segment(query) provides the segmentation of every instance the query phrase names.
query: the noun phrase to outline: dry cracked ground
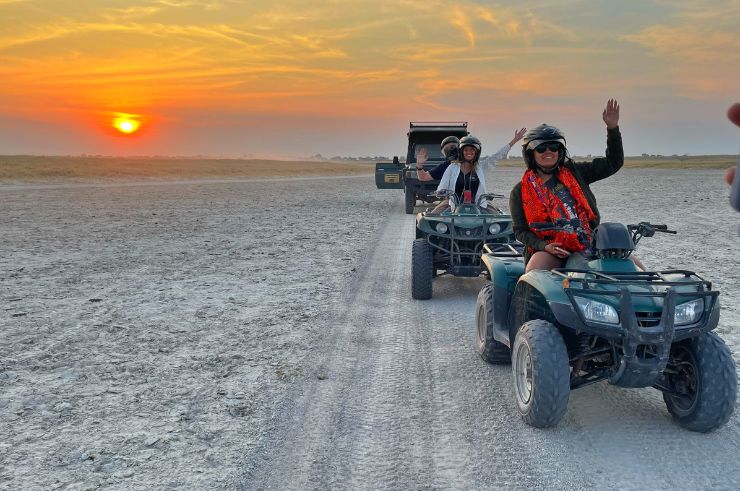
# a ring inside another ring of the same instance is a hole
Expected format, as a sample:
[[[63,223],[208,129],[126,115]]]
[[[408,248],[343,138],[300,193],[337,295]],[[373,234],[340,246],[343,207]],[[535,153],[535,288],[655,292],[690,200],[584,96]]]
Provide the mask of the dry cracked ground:
[[[371,176],[340,178],[211,181],[54,183],[39,185],[5,183],[0,188],[0,435],[0,488],[13,489],[338,489],[476,488],[735,489],[740,479],[740,412],[722,429],[710,434],[693,434],[674,425],[655,389],[623,390],[601,383],[573,392],[566,417],[554,430],[536,430],[525,425],[514,411],[509,366],[488,366],[473,352],[474,304],[483,279],[436,279],[432,301],[412,301],[409,283],[413,217],[404,214],[401,192],[375,190]],[[637,252],[649,267],[693,269],[722,291],[723,312],[718,330],[740,362],[740,238],[737,231],[740,217],[729,208],[721,171],[665,171],[626,169],[594,186],[605,221],[664,221],[680,233],[643,240]],[[494,169],[490,178],[495,191],[507,192],[520,176],[519,169]]]

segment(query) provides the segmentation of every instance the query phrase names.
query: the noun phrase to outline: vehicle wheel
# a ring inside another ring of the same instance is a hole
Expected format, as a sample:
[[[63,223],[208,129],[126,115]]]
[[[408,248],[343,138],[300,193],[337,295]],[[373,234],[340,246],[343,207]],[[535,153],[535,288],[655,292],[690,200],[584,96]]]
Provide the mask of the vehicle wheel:
[[[502,343],[495,340],[493,336],[493,308],[494,304],[493,291],[493,284],[487,284],[479,293],[477,298],[476,321],[477,328],[476,333],[476,350],[484,361],[494,364],[508,364],[511,360],[511,353],[509,347]]]
[[[570,392],[569,369],[569,360],[565,344],[559,331],[553,324],[544,320],[532,320],[522,325],[517,333],[512,352],[512,363],[515,398],[517,407],[525,422],[534,427],[543,428],[555,426],[562,418],[566,411]]]
[[[680,394],[663,392],[663,398],[668,410],[679,425],[692,431],[703,432],[710,432],[725,424],[730,418],[734,410],[737,392],[737,382],[736,367],[729,348],[719,336],[711,331],[672,346],[668,367],[674,373],[666,373],[669,385]]]
[[[416,201],[416,193],[412,190],[408,188],[405,188],[405,210],[406,214],[413,214]]]
[[[412,255],[412,298],[421,300],[432,299],[433,263],[433,253],[431,245],[424,239],[416,239],[413,244]]]

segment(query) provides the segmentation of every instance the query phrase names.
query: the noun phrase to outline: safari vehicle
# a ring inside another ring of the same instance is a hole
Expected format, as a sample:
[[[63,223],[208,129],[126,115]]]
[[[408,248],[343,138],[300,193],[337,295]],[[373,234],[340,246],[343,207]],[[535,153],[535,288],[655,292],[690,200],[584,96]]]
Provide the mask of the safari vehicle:
[[[478,295],[476,348],[482,359],[495,364],[512,363],[515,403],[525,422],[536,427],[551,427],[558,423],[566,411],[570,391],[603,380],[621,388],[653,387],[661,391],[668,411],[681,427],[698,432],[713,431],[728,421],[735,407],[737,380],[734,362],[726,343],[714,332],[720,316],[719,293],[710,283],[691,271],[673,270],[651,272],[639,270],[628,257],[642,237],[652,237],[656,232],[675,233],[665,226],[642,222],[636,225],[603,223],[595,229],[593,244],[594,256],[581,267],[566,267],[549,271],[533,270],[525,274],[522,258],[514,249],[499,251],[488,248],[482,258],[491,281]],[[580,234],[585,233],[577,220],[533,225],[540,230],[563,230]]]
[[[505,197],[502,195],[491,193],[482,195],[476,205],[471,204],[472,199],[456,206],[455,211],[446,211],[439,214],[423,212],[416,215],[416,238],[412,247],[412,298],[422,300],[431,299],[433,292],[432,284],[434,278],[446,274],[461,277],[477,277],[483,273],[481,258],[485,246],[495,249],[514,240],[511,217],[500,212],[494,213],[481,212],[478,206],[483,199],[488,200]],[[457,199],[448,192],[439,192],[434,195],[439,198],[449,197],[451,201]]]
[[[437,199],[433,194],[439,184],[439,180],[419,181],[416,172],[416,152],[422,147],[427,149],[429,157],[423,168],[428,171],[445,160],[440,148],[441,141],[448,136],[455,136],[459,138],[468,135],[467,122],[411,122],[409,126],[407,155],[405,164],[400,163],[399,158],[395,156],[392,163],[376,163],[375,179],[377,188],[382,189],[404,189],[405,197],[405,210],[406,214],[412,214],[417,201],[432,203]]]

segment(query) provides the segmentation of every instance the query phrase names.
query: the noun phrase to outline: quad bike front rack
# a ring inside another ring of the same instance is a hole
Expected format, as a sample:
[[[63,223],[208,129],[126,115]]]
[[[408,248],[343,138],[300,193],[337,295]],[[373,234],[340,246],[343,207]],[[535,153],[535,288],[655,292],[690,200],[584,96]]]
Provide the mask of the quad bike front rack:
[[[706,324],[709,313],[713,312],[719,293],[711,290],[711,284],[692,272],[681,270],[670,270],[658,272],[597,272],[579,269],[554,269],[554,273],[563,277],[563,288],[583,325],[603,330],[607,325],[621,330],[622,344],[622,354],[613,353],[614,359],[620,362],[608,377],[609,383],[622,387],[650,387],[658,381],[668,362],[671,348],[676,332],[674,317],[677,297],[705,298],[703,315],[687,328]],[[576,296],[594,297],[599,295],[618,296],[620,326],[613,325],[587,320],[576,302]],[[632,297],[653,297],[664,299],[660,316],[635,311]],[[648,286],[660,286],[663,291],[631,291],[628,286]],[[595,285],[615,285],[615,290],[594,289]],[[685,281],[671,281],[667,275],[682,275]],[[676,289],[683,286],[681,291]]]

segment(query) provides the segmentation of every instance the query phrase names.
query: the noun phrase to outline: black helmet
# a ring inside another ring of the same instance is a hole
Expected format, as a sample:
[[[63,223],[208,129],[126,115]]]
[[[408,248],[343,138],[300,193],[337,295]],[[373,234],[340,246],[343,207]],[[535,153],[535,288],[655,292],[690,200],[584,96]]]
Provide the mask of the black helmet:
[[[546,174],[550,174],[557,171],[567,155],[566,144],[566,140],[561,130],[556,127],[543,123],[527,132],[523,138],[522,153],[525,162],[528,168],[533,169],[539,169]],[[546,170],[537,165],[534,156],[534,148],[544,142],[556,142],[561,144],[562,148],[559,153],[559,158],[557,163],[553,168]]]
[[[548,142],[560,142],[565,148],[566,144],[566,140],[561,130],[556,127],[544,123],[528,131],[523,138],[523,150],[532,150],[541,143]]]
[[[480,140],[475,137],[471,135],[467,135],[460,139],[459,146],[459,154],[462,161],[463,157],[463,151],[465,146],[471,146],[475,148],[476,152],[474,162],[478,161],[481,155],[482,147]]]
[[[445,147],[448,143],[452,143],[459,144],[460,140],[458,137],[454,136],[448,136],[443,139],[440,145],[441,149]]]
[[[443,139],[440,145],[441,150],[444,157],[452,161],[457,159],[458,155],[458,146],[460,141],[458,137],[454,136],[448,136]],[[453,142],[456,145],[452,148],[445,151],[445,146]]]

